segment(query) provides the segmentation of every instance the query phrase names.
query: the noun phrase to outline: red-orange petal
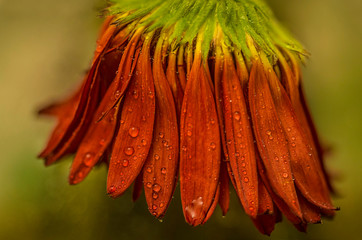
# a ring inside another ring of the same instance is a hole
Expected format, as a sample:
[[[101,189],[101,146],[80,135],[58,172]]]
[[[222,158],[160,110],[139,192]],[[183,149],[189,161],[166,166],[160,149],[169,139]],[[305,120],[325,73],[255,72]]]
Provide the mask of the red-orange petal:
[[[327,210],[331,210],[335,209],[331,203],[329,194],[329,190],[316,154],[311,145],[308,141],[309,139],[306,133],[302,128],[287,94],[276,75],[271,72],[268,73],[269,82],[274,92],[273,94],[276,110],[284,130],[290,154],[291,162],[290,162],[295,180],[296,185],[307,200],[319,207]]]
[[[220,159],[221,149],[218,119],[214,98],[203,66],[201,62],[201,55],[194,62],[187,84],[184,97],[181,114],[181,137],[180,176],[181,198],[185,218],[188,223],[195,226],[203,223],[214,201],[219,181]]]
[[[232,57],[227,51],[224,51],[225,56],[224,65],[224,69],[222,78],[223,112],[225,130],[226,146],[232,172],[236,184],[238,196],[247,214],[254,218],[257,216],[258,208],[258,179],[253,136],[242,87],[236,71]]]
[[[230,194],[229,179],[227,168],[227,163],[224,161],[221,162],[220,171],[220,193],[219,200],[218,202],[221,208],[224,217],[227,213],[229,209],[230,198]]]
[[[154,216],[158,218],[163,217],[171,201],[175,186],[178,167],[179,147],[179,138],[177,118],[176,108],[170,87],[165,75],[162,63],[162,47],[163,41],[159,40],[154,54],[153,71],[153,75],[155,88],[156,102],[156,109],[154,129],[152,144],[149,154],[144,166],[143,178],[146,200],[148,204],[149,210]]]
[[[180,116],[182,104],[183,96],[183,90],[181,84],[177,75],[177,65],[176,67],[177,61],[176,56],[177,52],[175,51],[170,53],[168,60],[167,73],[167,79],[170,85],[173,95],[174,100],[176,105],[176,108],[178,116]]]
[[[120,120],[118,131],[114,141],[108,174],[107,185],[107,191],[110,196],[117,197],[121,195],[133,182],[140,172],[147,157],[152,140],[155,111],[155,96],[152,72],[150,58],[150,45],[153,37],[148,37],[145,40],[136,68],[136,72],[131,80],[125,95],[121,114],[119,118]]]
[[[266,173],[271,186],[276,194],[283,199],[295,215],[301,217],[301,212],[294,184],[292,171],[291,169],[288,143],[284,133],[283,127],[278,117],[278,114],[272,97],[265,71],[262,65],[259,61],[255,61],[253,64],[250,75],[249,86],[249,94],[250,108],[253,124],[255,137],[257,141],[258,149],[263,163],[265,167]]]
[[[134,203],[135,202],[138,200],[142,193],[143,187],[143,176],[142,171],[137,177],[134,183],[132,195],[132,199]]]

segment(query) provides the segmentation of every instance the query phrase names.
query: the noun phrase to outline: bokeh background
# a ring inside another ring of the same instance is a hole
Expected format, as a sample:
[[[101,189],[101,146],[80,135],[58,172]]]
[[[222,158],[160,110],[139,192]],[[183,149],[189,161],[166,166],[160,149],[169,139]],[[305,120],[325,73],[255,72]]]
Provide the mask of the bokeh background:
[[[100,0],[36,0],[0,0],[0,239],[205,239],[268,239],[257,232],[248,218],[243,214],[240,206],[233,194],[231,211],[224,219],[219,208],[205,226],[191,228],[184,222],[181,209],[179,195],[176,195],[163,222],[156,220],[148,213],[144,199],[133,204],[129,193],[115,201],[107,197],[105,189],[106,171],[104,167],[98,168],[79,186],[69,186],[66,181],[71,159],[67,159],[47,169],[36,156],[43,146],[55,122],[50,119],[39,119],[35,113],[38,108],[49,101],[61,98],[73,90],[90,64],[101,19],[98,15],[105,3]],[[303,0],[268,0],[278,17],[301,40],[312,55],[304,71],[305,86],[311,108],[322,138],[333,150],[328,158],[328,165],[336,177],[336,185],[340,195],[333,200],[341,209],[333,221],[325,220],[323,224],[310,227],[308,234],[299,233],[287,222],[278,225],[270,239],[362,239],[361,227],[362,201],[362,110],[362,31],[362,0]]]

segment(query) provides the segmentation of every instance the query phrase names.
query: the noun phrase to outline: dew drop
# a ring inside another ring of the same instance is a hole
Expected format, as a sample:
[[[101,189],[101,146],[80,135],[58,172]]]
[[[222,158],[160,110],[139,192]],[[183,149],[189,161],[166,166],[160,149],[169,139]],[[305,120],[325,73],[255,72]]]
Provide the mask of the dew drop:
[[[160,208],[162,208],[164,207],[164,203],[160,203],[159,207],[160,205]]]
[[[151,188],[152,187],[152,183],[151,182],[147,182],[146,185],[147,188]]]
[[[147,145],[147,141],[144,139],[142,139],[141,142],[142,145],[145,146]]]
[[[288,173],[283,173],[283,177],[286,178],[288,178],[289,174],[288,176]]]
[[[246,177],[243,179],[245,183],[249,182],[249,179]]]
[[[216,145],[213,141],[210,145],[210,147],[213,151],[214,150],[216,149]]]
[[[271,135],[271,131],[269,130],[267,130],[266,133],[269,137]]]
[[[132,147],[128,147],[124,149],[124,153],[128,156],[131,156],[134,152],[134,148]]]
[[[152,168],[151,167],[147,167],[146,172],[148,173],[152,173]]]
[[[161,186],[159,184],[155,183],[152,188],[154,190],[152,191],[159,192],[160,192],[161,188]]]
[[[100,145],[103,146],[105,145],[106,140],[105,139],[101,139],[99,142]]]
[[[164,138],[164,133],[160,132],[159,135],[160,138]]]
[[[291,145],[292,147],[296,147],[296,143],[294,142],[292,142]]]
[[[92,161],[94,157],[94,154],[92,153],[86,153],[84,157],[83,163],[88,167],[90,167],[92,165]]]
[[[115,192],[116,191],[116,187],[115,186],[111,186],[108,190],[108,193],[111,194]]]
[[[154,192],[153,191],[152,198],[156,200],[158,197],[158,193]]]
[[[132,127],[128,130],[130,131],[128,132],[130,136],[134,138],[138,136],[139,134],[139,129],[136,127]]]
[[[167,172],[166,168],[161,168],[161,172],[162,174],[166,174]]]
[[[246,163],[244,162],[243,161],[241,165],[244,169],[246,167]]]
[[[114,95],[116,100],[117,99],[119,98],[121,94],[119,90],[117,90]]]
[[[153,210],[157,210],[158,206],[157,208],[157,205],[154,204],[152,207]],[[156,213],[155,212],[155,214],[156,214]]]
[[[192,131],[188,130],[187,132],[187,136],[191,137],[192,135]]]
[[[241,115],[240,112],[236,111],[235,113],[234,111],[234,119],[238,121],[241,119]]]
[[[123,160],[122,166],[125,167],[127,167],[129,164],[129,160],[125,159],[126,160]]]
[[[135,89],[132,93],[132,94],[134,98],[134,99],[138,99],[139,96],[137,91]]]
[[[160,158],[161,157],[157,154],[155,154],[154,157],[155,160],[159,160]]]

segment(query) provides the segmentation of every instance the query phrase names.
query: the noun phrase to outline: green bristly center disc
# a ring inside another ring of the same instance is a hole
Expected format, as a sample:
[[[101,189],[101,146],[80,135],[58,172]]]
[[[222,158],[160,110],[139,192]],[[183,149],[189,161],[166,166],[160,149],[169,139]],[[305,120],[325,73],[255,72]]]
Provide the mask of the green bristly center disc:
[[[224,42],[229,48],[241,51],[246,58],[250,58],[250,51],[247,44],[247,35],[251,36],[260,51],[262,51],[272,59],[275,54],[275,48],[280,47],[285,48],[294,52],[298,55],[307,55],[302,46],[280,25],[273,15],[270,9],[263,0],[155,0],[151,1],[147,0],[112,0],[113,5],[109,9],[111,14],[116,16],[116,23],[121,24],[125,24],[133,22],[137,22],[137,26],[145,26],[148,31],[159,29],[167,33],[170,43],[182,44],[191,43],[199,33],[203,33],[203,44],[202,51],[205,57],[208,53],[215,36],[215,28],[221,27],[224,37]]]

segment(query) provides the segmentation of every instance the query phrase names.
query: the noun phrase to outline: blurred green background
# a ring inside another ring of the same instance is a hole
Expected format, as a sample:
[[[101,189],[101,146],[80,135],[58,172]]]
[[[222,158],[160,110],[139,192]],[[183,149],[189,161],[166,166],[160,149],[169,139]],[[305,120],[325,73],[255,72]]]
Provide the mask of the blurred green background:
[[[176,195],[163,222],[154,219],[148,212],[144,199],[132,204],[129,193],[116,200],[108,198],[105,191],[106,171],[105,167],[97,168],[80,186],[67,185],[67,174],[72,159],[67,159],[54,166],[47,168],[35,157],[45,143],[54,124],[52,120],[38,118],[35,113],[38,108],[49,101],[61,98],[76,86],[90,63],[101,18],[97,17],[104,3],[100,0],[40,0],[36,1],[22,0],[0,0],[0,239],[8,240],[15,239],[268,239],[257,232],[248,218],[243,214],[240,206],[233,194],[231,210],[225,218],[221,217],[221,212],[218,208],[211,220],[204,226],[196,228],[189,227],[183,220],[179,197]],[[311,108],[321,136],[334,149],[328,158],[328,166],[337,176],[336,185],[341,195],[333,200],[341,209],[333,221],[325,220],[323,225],[310,226],[308,234],[299,233],[286,221],[278,225],[270,239],[362,239],[360,216],[362,212],[362,140],[362,93],[362,31],[362,0],[303,0],[268,0],[278,17],[301,40],[312,55],[304,71],[305,86]]]

